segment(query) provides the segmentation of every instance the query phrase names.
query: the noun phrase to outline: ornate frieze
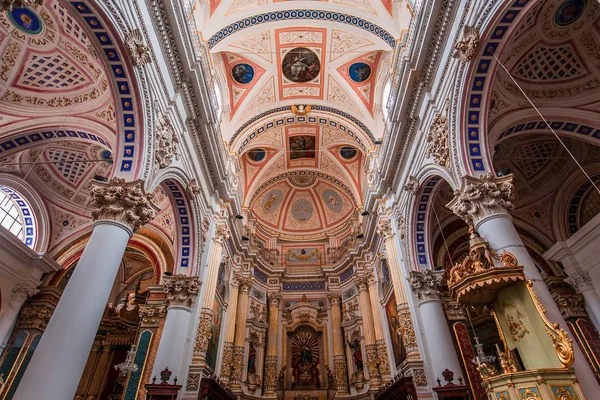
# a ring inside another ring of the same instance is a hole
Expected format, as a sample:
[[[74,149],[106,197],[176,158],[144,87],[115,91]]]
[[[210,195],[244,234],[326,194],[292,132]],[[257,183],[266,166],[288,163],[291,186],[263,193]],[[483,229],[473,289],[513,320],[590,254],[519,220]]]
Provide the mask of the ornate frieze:
[[[483,218],[490,215],[500,213],[505,213],[514,209],[513,201],[514,199],[512,179],[512,175],[497,177],[493,173],[488,173],[477,178],[469,176],[463,176],[461,182],[461,188],[454,192],[455,196],[453,200],[447,205],[454,213],[465,221],[469,226],[474,226]]]
[[[127,182],[123,178],[114,177],[108,182],[93,181],[94,186],[91,193],[92,197],[90,207],[95,208],[92,212],[92,217],[96,220],[115,220],[128,226],[134,232],[153,219],[158,209],[152,202],[153,194],[144,192],[143,181]]]
[[[453,56],[459,59],[464,62],[467,62],[472,60],[479,45],[480,35],[479,31],[476,27],[465,26],[462,39],[455,44],[455,52]]]
[[[420,302],[431,300],[440,300],[441,298],[440,286],[444,276],[445,270],[439,271],[425,270],[423,271],[411,271],[409,281],[413,291]]]
[[[391,378],[391,374],[388,355],[387,348],[385,341],[385,339],[381,339],[376,342],[378,357],[379,372],[383,381],[387,381]]]
[[[413,372],[413,379],[416,386],[427,386],[427,379],[426,375],[425,370],[421,369],[414,369]]]
[[[164,276],[163,279],[164,291],[166,294],[166,298],[165,302],[167,307],[176,306],[189,308],[192,304],[196,295],[198,294],[200,286],[199,278],[195,276],[190,277],[182,274],[179,274],[175,276]]]
[[[379,357],[378,355],[377,344],[371,344],[369,345],[365,345],[366,359],[366,363],[368,367],[368,371],[372,382],[380,382],[381,377],[378,366]]]
[[[226,381],[228,381],[230,377],[232,368],[233,354],[233,346],[234,346],[232,342],[225,342],[224,344],[222,356],[222,360],[220,378]]]
[[[178,148],[179,140],[169,119],[165,117],[165,118],[158,122],[156,135],[157,143],[155,154],[157,164],[160,169],[166,168],[168,166],[172,163],[173,157],[178,158],[179,151]]]
[[[393,238],[393,230],[391,225],[391,221],[388,219],[383,218],[379,220],[379,221],[376,228],[377,230],[377,234],[383,237],[385,241]]]
[[[580,294],[556,293],[553,297],[560,310],[562,314],[565,319],[572,318],[588,317],[587,312],[585,308],[585,302],[583,296]]]
[[[196,334],[194,349],[194,354],[203,358],[206,354],[208,347],[208,343],[212,336],[211,325],[213,316],[212,314],[212,310],[210,309],[203,308],[201,312]]]
[[[144,43],[142,34],[139,29],[134,29],[126,34],[125,39],[125,47],[131,59],[134,66],[141,66],[150,63],[151,59],[150,48]]]
[[[467,319],[467,315],[464,307],[454,300],[449,302],[443,302],[443,306],[446,316],[449,321],[459,321]]]
[[[244,346],[235,346],[233,350],[232,369],[231,377],[230,381],[233,386],[239,388],[240,383],[242,379],[243,368],[244,354]]]
[[[347,368],[346,359],[344,355],[334,355],[334,372],[335,386],[338,391],[343,392],[347,392],[348,385],[347,374]]]
[[[18,328],[27,329],[36,329],[42,331],[44,331],[52,315],[53,310],[45,306],[41,305],[30,305],[23,308],[20,314],[19,319],[17,326]]]
[[[436,115],[428,135],[427,138],[428,145],[426,151],[426,156],[428,157],[433,156],[435,162],[442,166],[447,166],[449,156],[448,137],[448,129],[449,131],[448,119],[446,115],[442,113]]]
[[[420,184],[417,178],[413,176],[408,177],[408,181],[404,186],[404,190],[412,194],[416,194],[419,189]]]
[[[405,236],[406,226],[406,222],[404,216],[398,214],[397,221],[397,227],[400,237],[400,239],[404,240]]]
[[[264,385],[265,392],[274,392],[277,388],[278,373],[277,368],[277,356],[266,356],[265,361]]]
[[[398,316],[402,341],[408,353],[418,352],[418,346],[414,327],[410,310],[406,305],[398,307]]]
[[[162,305],[158,306],[142,305],[139,308],[139,314],[141,326],[145,328],[150,327],[158,327],[160,320],[166,316],[166,306]]]

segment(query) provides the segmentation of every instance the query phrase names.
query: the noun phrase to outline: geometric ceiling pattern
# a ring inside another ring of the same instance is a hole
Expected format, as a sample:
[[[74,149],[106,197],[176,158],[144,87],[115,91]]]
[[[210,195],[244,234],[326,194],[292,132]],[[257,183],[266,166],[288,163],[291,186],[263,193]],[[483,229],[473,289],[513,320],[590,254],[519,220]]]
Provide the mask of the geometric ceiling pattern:
[[[207,3],[196,3],[192,16],[201,36],[208,44],[216,82],[223,93],[223,112],[220,123],[224,141],[238,158],[244,205],[264,239],[275,238],[280,241],[317,241],[346,234],[356,208],[362,206],[366,162],[384,133],[384,120],[379,106],[382,89],[388,78],[393,51],[408,26],[411,11],[403,7],[392,7],[392,1],[370,0],[335,0],[313,3],[314,7],[303,9],[298,2],[271,0],[212,0]]]

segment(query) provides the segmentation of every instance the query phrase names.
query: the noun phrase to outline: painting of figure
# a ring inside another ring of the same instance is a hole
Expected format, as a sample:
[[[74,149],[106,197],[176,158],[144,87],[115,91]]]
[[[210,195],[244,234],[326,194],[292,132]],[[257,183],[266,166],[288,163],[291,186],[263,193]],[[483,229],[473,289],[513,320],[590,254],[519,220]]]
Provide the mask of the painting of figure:
[[[355,63],[350,66],[349,70],[349,74],[351,78],[354,82],[360,83],[366,81],[371,75],[371,68],[367,63],[358,62],[360,63]]]
[[[214,370],[216,368],[216,364],[218,353],[219,340],[222,320],[223,309],[219,302],[215,299],[213,307],[213,320],[211,324],[211,331],[212,335],[209,341],[208,346],[206,357],[206,361],[209,366]]]
[[[403,362],[406,357],[406,351],[403,346],[400,333],[401,333],[401,328],[397,312],[397,307],[396,300],[393,293],[386,305],[386,313],[391,340],[393,353],[396,366]]]
[[[293,136],[289,138],[290,159],[292,160],[302,158],[316,158],[316,143],[315,136],[302,135],[300,136]]]
[[[302,83],[311,81],[318,77],[321,67],[319,58],[312,50],[305,48],[295,48],[287,53],[284,57],[282,63],[282,74],[288,79],[293,82]]]
[[[232,67],[231,73],[232,77],[237,83],[242,84],[247,84],[251,82],[255,74],[254,69],[251,65],[244,63],[240,63]]]

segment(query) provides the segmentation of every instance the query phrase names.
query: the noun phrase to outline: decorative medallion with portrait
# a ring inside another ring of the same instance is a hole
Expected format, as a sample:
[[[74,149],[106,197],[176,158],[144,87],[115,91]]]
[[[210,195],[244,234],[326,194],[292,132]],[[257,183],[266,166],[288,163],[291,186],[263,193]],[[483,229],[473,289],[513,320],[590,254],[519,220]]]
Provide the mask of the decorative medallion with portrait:
[[[268,213],[275,211],[278,206],[281,202],[282,194],[280,190],[273,190],[266,194],[263,200],[262,206],[264,211]]]
[[[328,189],[323,192],[323,199],[326,205],[332,212],[337,213],[341,211],[343,204],[342,199],[338,193],[332,190]]]
[[[247,158],[251,161],[255,162],[259,162],[263,161],[266,155],[266,151],[265,150],[261,148],[256,148],[258,149],[253,149],[248,151],[247,154]]]
[[[588,0],[566,0],[560,5],[555,13],[554,20],[555,24],[560,27],[565,27],[570,25],[574,23],[581,18],[584,14],[588,4]]]
[[[244,85],[250,83],[253,79],[255,75],[254,68],[250,64],[244,63],[240,63],[233,66],[231,71],[231,75],[234,80],[238,83]]]
[[[282,63],[282,73],[289,81],[301,83],[309,82],[318,77],[321,67],[320,61],[317,55],[310,49],[298,47],[288,52],[284,57]]]
[[[353,147],[345,146],[340,149],[340,155],[343,159],[350,160],[354,158],[357,154],[357,149]]]
[[[43,26],[41,18],[32,10],[28,8],[15,8],[8,12],[8,16],[10,21],[14,25],[20,30],[28,34],[32,35],[36,35],[42,33]]]
[[[304,222],[308,221],[311,217],[313,213],[313,205],[309,201],[304,199],[300,199],[293,204],[291,210],[292,215],[296,220],[300,222]]]
[[[351,79],[355,82],[360,83],[365,81],[369,79],[371,75],[372,69],[368,64],[362,62],[358,62],[353,64],[349,66],[349,75]]]
[[[300,136],[293,136],[289,138],[290,159],[292,160],[300,158],[315,158],[316,142],[315,136],[302,135]]]

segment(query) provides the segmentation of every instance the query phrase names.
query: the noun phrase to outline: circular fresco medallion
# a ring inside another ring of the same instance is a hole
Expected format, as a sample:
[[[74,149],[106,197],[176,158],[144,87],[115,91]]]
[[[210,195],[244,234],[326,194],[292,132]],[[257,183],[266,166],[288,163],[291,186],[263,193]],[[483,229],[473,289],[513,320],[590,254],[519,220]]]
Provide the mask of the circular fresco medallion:
[[[555,13],[554,20],[556,25],[560,27],[564,27],[568,26],[572,24],[581,18],[585,12],[588,4],[588,0],[566,0],[560,5]]]
[[[232,77],[237,83],[242,84],[246,84],[250,83],[253,79],[255,74],[254,68],[250,65],[246,63],[241,63],[233,66],[231,72]]]
[[[20,30],[28,34],[35,35],[42,33],[43,26],[42,21],[38,15],[32,10],[28,8],[15,8],[7,13],[10,21],[14,25]]]
[[[345,146],[340,149],[340,153],[341,157],[347,160],[350,160],[354,158],[357,154],[357,149],[353,147]]]
[[[311,217],[313,213],[313,206],[308,200],[304,199],[300,199],[293,204],[291,209],[292,215],[296,220],[300,222],[304,222],[308,221]]]
[[[318,56],[310,49],[298,47],[288,52],[284,57],[282,63],[282,74],[288,79],[293,82],[308,82],[314,80],[319,74],[321,66]]]
[[[257,148],[259,149],[253,149],[248,151],[247,154],[247,158],[250,160],[254,162],[259,162],[263,161],[266,155],[266,151],[261,148]]]
[[[323,199],[328,208],[335,213],[337,213],[341,211],[343,205],[342,200],[339,194],[332,190],[328,189],[323,192]]]
[[[110,150],[102,150],[100,153],[100,159],[110,161],[112,161],[112,154]]]
[[[349,66],[349,75],[351,79],[355,82],[360,83],[366,81],[370,77],[372,72],[371,67],[367,64],[362,62],[358,62],[353,64]]]
[[[272,190],[271,192],[267,193],[263,199],[262,206],[264,211],[268,213],[275,211],[281,201],[282,195],[281,191],[277,190]]]

